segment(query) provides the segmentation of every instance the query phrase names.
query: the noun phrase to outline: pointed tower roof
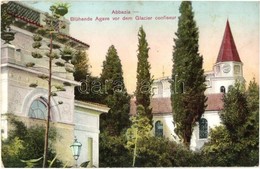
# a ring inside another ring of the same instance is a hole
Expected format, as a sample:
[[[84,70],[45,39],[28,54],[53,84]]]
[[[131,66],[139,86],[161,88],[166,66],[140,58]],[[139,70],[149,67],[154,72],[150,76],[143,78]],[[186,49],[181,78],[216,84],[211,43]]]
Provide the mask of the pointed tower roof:
[[[232,34],[229,23],[229,22],[227,19],[226,27],[222,42],[219,52],[217,60],[217,64],[219,62],[232,61],[241,62],[239,55],[237,51],[236,47]]]

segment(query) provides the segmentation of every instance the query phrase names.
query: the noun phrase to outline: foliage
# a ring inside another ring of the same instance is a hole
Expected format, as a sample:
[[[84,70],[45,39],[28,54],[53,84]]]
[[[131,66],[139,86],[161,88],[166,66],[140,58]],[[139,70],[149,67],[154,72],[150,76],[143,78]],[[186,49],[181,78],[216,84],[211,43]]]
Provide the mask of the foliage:
[[[178,37],[174,40],[175,44],[173,54],[173,58],[172,81],[171,86],[172,96],[171,96],[173,111],[173,117],[176,127],[175,132],[185,144],[187,146],[189,146],[193,129],[195,122],[199,120],[205,109],[206,98],[204,94],[206,87],[204,83],[205,81],[204,71],[202,67],[203,61],[203,57],[199,53],[198,36],[198,31],[192,10],[192,6],[191,2],[187,1],[183,1],[180,6],[179,10],[181,14],[179,18],[178,25],[178,29],[176,35]]]
[[[150,126],[150,121],[146,116],[144,107],[141,105],[139,105],[138,104],[136,113],[137,112],[136,116],[132,116],[130,119],[132,123],[131,128],[128,129],[126,133],[127,140],[127,144],[126,146],[129,150],[133,152],[133,163],[132,165],[134,168],[135,164],[135,160],[138,155],[139,152],[142,147],[139,146],[140,139],[149,138],[150,136],[150,132],[152,128],[151,124]]]
[[[122,66],[117,51],[113,45],[109,47],[106,57],[106,59],[103,63],[103,67],[100,79],[95,79],[98,81],[94,81],[90,84],[97,83],[101,83],[102,87],[98,93],[92,93],[88,96],[92,96],[93,98],[100,98],[99,102],[107,105],[110,109],[108,113],[100,115],[100,127],[101,131],[100,138],[100,167],[129,167],[130,165],[129,159],[130,157],[129,151],[125,148],[126,140],[122,134],[130,124],[129,117],[130,103],[130,98],[126,90],[124,83]],[[93,97],[95,94],[98,97]],[[93,92],[92,90],[89,92]]]
[[[96,92],[94,93],[90,91],[94,88],[95,88],[96,83],[100,82],[100,79],[97,77],[92,77],[89,69],[91,67],[89,64],[89,60],[86,52],[81,50],[79,50],[75,52],[75,55],[71,62],[74,66],[75,71],[74,71],[73,75],[75,80],[82,83],[81,84],[80,86],[76,86],[74,90],[75,95],[75,99],[80,100],[98,103],[101,103],[103,99],[102,95],[100,92]]]
[[[234,87],[230,87],[228,93],[224,96],[223,100],[224,104],[224,108],[220,115],[222,122],[226,127],[233,141],[237,141],[234,139],[239,139],[243,136],[244,130],[244,125],[248,119],[249,115],[249,113],[248,104],[246,96],[244,92],[240,90],[241,84],[237,82]]]
[[[246,92],[248,103],[248,107],[251,113],[252,112],[258,112],[259,110],[259,86],[256,82],[254,77],[253,81],[250,81],[247,92]]]
[[[149,54],[148,56],[149,49],[148,44],[146,38],[146,34],[142,26],[139,28],[138,37],[138,52],[137,56],[138,60],[137,67],[137,79],[135,95],[136,97],[136,105],[141,105],[144,107],[146,116],[150,121],[150,125],[153,125],[152,118],[153,118],[152,113],[152,108],[150,107],[151,89],[151,85],[153,82],[153,80],[150,73],[151,66],[149,62],[148,63]]]
[[[20,121],[19,121],[13,117],[10,117],[10,122],[12,125],[12,129],[9,133],[9,135],[7,139],[6,140],[2,140],[2,154],[5,154],[2,157],[3,162],[5,167],[24,167],[28,166],[26,162],[22,162],[28,160],[42,158],[37,162],[39,163],[35,163],[30,167],[42,167],[42,160],[44,148],[44,128],[41,126],[26,127],[24,123]],[[50,132],[50,137],[51,143],[55,142],[56,135],[56,131],[52,128]],[[50,160],[54,158],[55,156],[55,152],[51,149],[51,145],[50,145],[48,153],[48,159]],[[53,167],[60,167],[62,163],[58,160],[56,160],[53,165]]]
[[[100,86],[101,82],[99,77],[88,76],[81,80],[80,79],[81,84],[80,86],[76,86],[74,92],[75,90],[75,99],[78,100],[93,102],[98,103],[103,103],[104,98],[102,93],[100,91]]]
[[[82,168],[87,168],[88,165],[90,161],[86,161],[80,164],[81,169]]]
[[[104,132],[100,134],[100,147],[99,158],[100,164],[99,162],[99,167],[130,167],[131,165],[131,157],[130,153],[126,147],[125,149],[126,139],[124,135],[116,136],[110,136],[108,132]]]
[[[57,4],[50,7],[51,14],[47,13],[44,13],[45,17],[44,16],[43,22],[45,22],[44,26],[41,29],[37,30],[32,39],[34,41],[32,45],[35,51],[32,52],[32,57],[38,59],[43,57],[41,53],[45,52],[45,56],[48,57],[48,76],[42,77],[39,77],[48,81],[48,99],[47,103],[48,107],[47,112],[47,117],[45,135],[44,148],[43,146],[44,151],[43,162],[43,167],[46,167],[48,156],[51,152],[50,153],[48,149],[49,139],[49,130],[51,102],[51,97],[57,96],[56,92],[51,91],[52,83],[52,73],[53,61],[60,59],[60,54],[64,62],[56,62],[56,66],[65,66],[65,70],[69,73],[73,73],[75,71],[71,67],[68,62],[72,59],[73,55],[72,50],[66,46],[62,49],[59,49],[62,47],[54,41],[58,39],[57,35],[61,34],[59,33],[66,28],[64,19],[60,19],[64,17],[64,15],[68,13],[68,6],[65,2],[65,4]],[[43,38],[42,35],[49,39],[49,43],[47,45],[48,48],[40,48],[43,46],[42,43]],[[62,87],[56,90],[59,91],[65,91],[65,88]],[[37,87],[37,84],[30,84],[30,87]],[[60,103],[62,102],[58,101],[60,105]]]
[[[259,100],[259,86],[254,82],[250,82],[248,90],[241,89],[241,84],[237,84],[229,89],[228,93],[224,97],[224,107],[223,111],[220,116],[222,120],[224,125],[217,127],[211,131],[210,136],[210,141],[206,144],[204,146],[202,150],[202,156],[206,157],[203,162],[205,166],[259,166]]]
[[[74,78],[76,81],[80,81],[87,78],[85,77],[90,75],[89,66],[90,68],[89,61],[86,51],[79,50],[78,49],[75,53],[74,59],[71,62],[73,63],[75,70],[74,74],[73,72]]]
[[[198,155],[198,153],[193,152],[185,147],[181,144],[177,144],[177,143],[163,137],[150,137],[148,138],[141,138],[139,142],[139,146],[140,148],[138,154],[136,158],[136,162],[135,166],[138,167],[193,167],[200,166],[200,159]]]
[[[101,84],[105,84],[105,88],[103,90],[103,103],[107,105],[110,109],[108,113],[101,115],[100,124],[101,131],[107,130],[110,135],[118,135],[127,128],[130,124],[129,118],[130,104],[130,97],[127,93],[124,82],[122,66],[116,49],[113,45],[109,47],[106,57],[106,59],[103,63],[103,67],[100,79],[101,80]]]
[[[175,144],[171,144],[171,142],[161,137],[152,137],[145,139],[141,139],[139,142],[140,149],[136,160],[136,167],[171,167],[173,166],[172,162],[173,158],[173,151],[176,147],[176,145]]]
[[[23,160],[20,161],[26,164],[26,168],[32,168],[37,165],[37,163],[44,157],[41,157],[37,159]]]
[[[68,3],[56,3],[56,4],[51,6],[50,9],[50,10],[56,14],[56,15],[63,16],[67,14],[68,13],[69,5]]]

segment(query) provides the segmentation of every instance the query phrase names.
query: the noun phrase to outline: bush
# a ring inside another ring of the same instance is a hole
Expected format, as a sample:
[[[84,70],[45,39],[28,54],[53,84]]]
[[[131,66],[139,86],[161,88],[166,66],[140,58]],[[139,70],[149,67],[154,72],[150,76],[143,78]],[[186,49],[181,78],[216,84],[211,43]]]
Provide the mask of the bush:
[[[130,153],[125,147],[126,142],[126,138],[123,136],[111,136],[106,132],[100,134],[100,142],[99,165],[101,167],[130,167],[132,160],[131,162],[132,157]]]
[[[12,126],[13,129],[9,132],[8,138],[6,140],[2,140],[2,154],[4,154],[2,157],[3,163],[5,167],[10,167],[14,168],[19,167],[28,167],[26,163],[25,163],[20,160],[26,160],[37,159],[43,156],[44,151],[44,147],[45,127],[41,126],[26,127],[24,123],[14,118],[10,118],[10,122]],[[50,146],[51,148],[51,143],[55,141],[56,136],[56,132],[53,128],[50,131]],[[52,160],[56,155],[54,151],[50,148],[48,152],[48,160]],[[51,166],[55,167],[59,167],[63,164],[58,160],[55,160],[54,164]],[[34,167],[42,167],[42,163],[43,161],[42,159],[36,163]]]
[[[180,167],[195,166],[199,166],[199,158],[200,158],[199,154],[198,154],[187,149],[185,146],[169,140],[169,139],[157,137],[151,137],[147,139],[142,139],[139,144],[140,150],[137,155],[136,162],[136,167]]]

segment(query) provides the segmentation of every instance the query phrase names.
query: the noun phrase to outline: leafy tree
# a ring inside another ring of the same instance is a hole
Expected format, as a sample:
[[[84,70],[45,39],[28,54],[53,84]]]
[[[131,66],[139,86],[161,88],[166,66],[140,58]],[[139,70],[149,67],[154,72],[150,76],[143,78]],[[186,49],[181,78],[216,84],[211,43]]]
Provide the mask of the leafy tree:
[[[244,131],[244,135],[243,144],[247,146],[247,149],[250,159],[248,159],[248,165],[259,165],[259,86],[256,82],[254,78],[253,81],[250,81],[248,88],[246,92],[247,99],[249,112],[250,113],[247,121],[244,126],[245,130]]]
[[[198,29],[194,20],[194,14],[192,11],[192,6],[191,2],[187,1],[183,1],[180,6],[179,10],[181,14],[179,18],[178,25],[178,29],[176,35],[177,39],[174,39],[175,44],[173,54],[173,61],[172,80],[171,87],[172,93],[171,97],[173,110],[173,116],[176,127],[176,133],[184,143],[187,146],[189,146],[193,129],[195,122],[199,120],[205,109],[206,98],[204,94],[206,87],[204,83],[205,81],[204,71],[202,67],[203,61],[203,57],[199,54],[198,47],[199,49],[198,40]]]
[[[100,148],[99,155],[100,161],[99,166],[102,167],[130,167],[131,165],[131,160],[129,160],[131,157],[130,151],[126,148],[125,147],[126,142],[126,138],[124,135],[116,136],[112,136],[107,132],[105,131],[100,134]]]
[[[75,99],[85,101],[91,102],[104,104],[103,102],[104,98],[101,81],[99,77],[95,77],[90,75],[90,76],[84,78],[80,80],[81,84],[80,86],[76,86],[75,89]]]
[[[142,105],[138,105],[137,108],[137,112],[136,116],[133,116],[130,118],[132,123],[131,128],[128,129],[126,133],[127,139],[127,143],[126,147],[131,151],[133,152],[133,163],[132,165],[134,168],[135,164],[136,158],[141,148],[139,144],[141,138],[142,139],[148,139],[150,136],[150,132],[152,128],[151,124],[150,126],[150,121],[146,116],[144,107]]]
[[[244,87],[242,86],[244,85],[237,82],[235,85],[235,87],[231,87],[230,86],[229,91],[226,95],[225,94],[223,99],[224,105],[223,111],[220,113],[220,117],[222,121],[222,122],[226,127],[232,139],[235,141],[243,136],[244,132],[244,125],[248,119],[249,115],[249,112],[247,99],[244,91],[242,91]]]
[[[146,38],[146,34],[142,26],[139,28],[138,37],[138,52],[137,56],[138,60],[137,69],[137,82],[135,94],[136,98],[136,105],[140,105],[144,106],[145,114],[150,121],[150,125],[153,125],[152,118],[153,118],[152,113],[152,108],[150,107],[151,89],[151,85],[153,82],[153,80],[150,73],[151,66],[149,62],[148,63],[149,53],[148,55],[149,49],[148,44]]]
[[[6,140],[2,140],[2,154],[5,154],[2,157],[3,162],[5,167],[10,167],[14,168],[19,167],[24,167],[28,166],[27,164],[22,161],[27,160],[42,158],[39,160],[33,165],[30,167],[42,167],[43,156],[44,146],[44,127],[40,126],[26,127],[24,123],[15,119],[14,117],[10,117],[10,122],[12,126],[12,128],[7,139]],[[51,143],[55,142],[56,135],[56,131],[52,128],[50,131],[50,139]],[[48,160],[52,160],[55,156],[56,154],[51,147],[50,149],[49,147],[48,156]],[[53,165],[51,166],[56,167],[61,167],[62,163],[58,160],[55,160]]]
[[[185,147],[181,144],[177,144],[177,143],[169,140],[169,139],[162,137],[149,137],[148,139],[146,138],[141,138],[139,142],[139,150],[138,154],[136,158],[136,162],[135,166],[138,167],[189,167],[187,166],[193,167],[200,166],[200,157],[197,153],[193,152]]]
[[[253,81],[250,81],[247,92],[246,95],[247,93],[248,107],[251,113],[255,112],[259,112],[259,86],[256,82],[254,77]]]
[[[220,116],[224,125],[217,127],[210,132],[210,141],[206,144],[204,146],[202,150],[202,156],[204,156],[204,166],[255,166],[259,165],[259,114],[258,110],[259,104],[258,98],[259,87],[254,81],[249,83],[249,87],[246,92],[243,84],[236,83],[235,86],[230,88],[227,94],[223,97],[224,103],[224,108]]]
[[[99,92],[93,92],[91,91],[92,89],[95,85],[95,83],[100,82],[100,79],[97,77],[93,77],[90,72],[89,69],[91,67],[89,63],[88,55],[87,55],[86,51],[81,50],[77,50],[73,59],[72,62],[74,65],[74,74],[73,72],[74,80],[81,82],[81,85],[74,88],[75,99],[78,100],[93,102],[97,103],[101,103],[103,99],[102,94]]]
[[[233,166],[237,162],[237,158],[236,153],[234,153],[235,147],[234,149],[234,145],[232,142],[229,134],[225,126],[218,126],[211,130],[209,135],[210,141],[203,146],[202,151],[202,155],[205,157],[203,163],[204,166]]]
[[[137,157],[136,162],[136,167],[171,167],[174,165],[172,164],[173,158],[173,151],[176,147],[177,145],[174,143],[169,141],[162,137],[161,138],[157,137],[150,137],[147,139],[140,139],[139,144],[140,150]]]
[[[117,51],[113,45],[109,47],[106,57],[106,59],[103,63],[103,67],[100,79],[101,80],[101,84],[105,84],[105,87],[103,89],[103,103],[107,105],[110,109],[108,113],[101,115],[101,131],[107,130],[110,135],[120,135],[121,132],[128,127],[130,123],[129,119],[130,103],[130,97],[127,93],[124,82],[123,76],[123,72],[121,62],[117,53]]]

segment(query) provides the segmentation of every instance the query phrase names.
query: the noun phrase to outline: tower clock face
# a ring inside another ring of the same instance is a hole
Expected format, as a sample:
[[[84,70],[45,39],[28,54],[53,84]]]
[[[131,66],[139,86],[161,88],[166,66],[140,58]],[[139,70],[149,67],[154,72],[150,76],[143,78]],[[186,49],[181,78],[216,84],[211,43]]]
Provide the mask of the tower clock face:
[[[223,72],[226,73],[230,72],[231,68],[232,67],[228,64],[224,64],[222,70],[223,68]]]

